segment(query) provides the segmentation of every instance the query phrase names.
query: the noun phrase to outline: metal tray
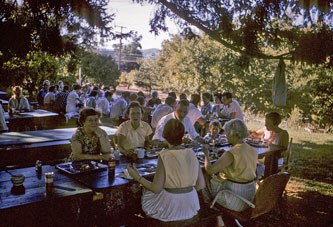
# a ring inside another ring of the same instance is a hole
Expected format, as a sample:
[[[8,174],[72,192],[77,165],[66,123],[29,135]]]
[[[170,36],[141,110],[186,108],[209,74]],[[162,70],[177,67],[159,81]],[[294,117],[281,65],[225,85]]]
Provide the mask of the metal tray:
[[[107,166],[103,164],[93,161],[81,161],[77,162],[72,162],[57,164],[55,167],[61,171],[72,175],[79,174],[88,173],[92,173],[102,171],[107,169]],[[79,168],[83,166],[88,164],[89,168]]]

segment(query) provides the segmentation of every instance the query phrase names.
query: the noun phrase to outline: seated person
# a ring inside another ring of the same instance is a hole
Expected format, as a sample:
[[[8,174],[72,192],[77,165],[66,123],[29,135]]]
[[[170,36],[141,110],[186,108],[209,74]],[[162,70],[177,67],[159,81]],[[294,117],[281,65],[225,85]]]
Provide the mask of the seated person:
[[[218,180],[211,180],[211,194],[214,198],[220,189],[227,189],[238,195],[243,197],[250,201],[254,199],[256,191],[256,184],[255,184],[257,160],[258,156],[257,152],[249,145],[242,140],[250,135],[244,122],[238,119],[232,119],[223,126],[229,143],[230,143],[234,146],[227,151],[213,164],[211,164],[207,144],[202,151],[205,153],[205,168],[208,175],[212,175],[216,173],[219,173],[223,175],[224,181],[221,177],[217,177]],[[248,206],[241,200],[231,194],[225,193],[216,201],[221,205],[226,208],[236,211],[244,211]]]
[[[206,142],[211,142],[213,140],[217,140],[221,138],[221,136],[220,132],[222,128],[221,123],[219,121],[215,120],[214,120],[210,122],[209,127],[209,131],[205,137],[204,138]]]
[[[208,92],[204,92],[202,95],[203,104],[202,104],[201,108],[201,112],[203,116],[207,119],[207,116],[211,115],[213,111],[213,107],[210,102],[211,100],[212,102],[212,95]]]
[[[45,80],[44,79],[43,84],[42,88],[39,91],[37,95],[37,100],[40,107],[42,107],[44,103],[44,98],[47,93],[49,90],[50,85],[50,81],[49,80]]]
[[[155,110],[152,114],[151,126],[154,128],[156,128],[158,123],[161,118],[168,114],[172,113],[174,110],[174,108],[176,101],[175,99],[171,97],[167,97],[165,100],[165,104],[159,104]]]
[[[92,108],[82,108],[79,113],[79,119],[78,121],[80,125],[73,135],[71,144],[72,152],[70,156],[68,161],[94,160],[99,161],[99,160],[108,161],[109,159],[114,157],[112,152],[107,133],[99,127],[99,121],[100,113]]]
[[[223,108],[219,114],[219,117],[231,119],[239,119],[243,121],[244,121],[243,111],[242,110],[238,101],[233,99],[232,96],[233,95],[229,92],[226,92],[222,93],[222,101],[224,105]]]
[[[53,106],[55,102],[56,94],[56,87],[54,86],[50,86],[48,93],[45,95],[44,100],[44,105],[45,109],[49,110],[53,110]]]
[[[218,117],[223,106],[222,103],[222,94],[219,92],[215,92],[214,95],[215,105],[213,106],[212,113],[214,116]]]
[[[152,182],[149,181],[142,177],[137,170],[134,165],[129,164],[127,169],[130,175],[145,188],[142,198],[142,208],[146,215],[150,217],[164,222],[185,220],[193,218],[197,213],[200,208],[200,206],[197,192],[205,187],[205,184],[203,176],[197,157],[191,148],[185,148],[181,146],[183,135],[184,137],[184,125],[178,120],[174,119],[170,119],[165,125],[163,132],[163,136],[166,140],[169,149],[165,149],[161,151],[158,160],[156,173]]]
[[[281,122],[281,117],[279,113],[275,112],[270,112],[266,114],[265,119],[265,126],[267,131],[269,132],[269,136],[266,140],[269,144],[274,145],[276,145],[284,148],[287,149],[289,142],[289,135],[287,131],[283,129],[280,128],[279,125]],[[278,154],[277,156],[273,156],[271,155],[259,160],[258,161],[258,170],[257,168],[258,174],[257,172],[258,178],[259,178],[264,175],[265,168],[264,163],[269,163],[275,158],[279,158],[278,162],[278,166],[282,166],[283,164],[283,157],[282,159],[283,154]]]
[[[116,134],[118,137],[118,148],[121,153],[136,160],[136,155],[134,152],[135,148],[143,147],[149,150],[149,137],[152,133],[152,130],[149,124],[141,120],[143,111],[141,106],[138,102],[134,101],[129,104],[127,109],[126,114],[129,118],[129,120],[122,123],[119,127]]]
[[[85,106],[87,107],[96,108],[96,100],[98,93],[98,91],[96,90],[92,90],[89,95],[89,96],[86,101]]]
[[[15,86],[13,90],[13,96],[9,99],[8,104],[8,112],[11,113],[26,111],[30,111],[30,107],[28,99],[22,95],[22,90],[19,86]]]
[[[188,132],[191,140],[195,140],[201,143],[205,142],[203,138],[199,136],[199,135],[196,131],[191,121],[187,116],[187,115],[189,111],[189,104],[188,100],[180,100],[176,105],[174,108],[174,112],[171,113],[161,118],[158,123],[156,127],[155,133],[152,139],[157,146],[161,147],[165,147],[167,146],[167,142],[166,142],[164,137],[163,136],[163,131],[166,123],[171,119],[176,119],[182,122],[185,128],[185,132]],[[185,138],[183,142],[190,142],[186,139]]]
[[[1,104],[3,103],[0,100],[0,133],[3,132],[8,132],[8,128],[5,120],[5,112]]]

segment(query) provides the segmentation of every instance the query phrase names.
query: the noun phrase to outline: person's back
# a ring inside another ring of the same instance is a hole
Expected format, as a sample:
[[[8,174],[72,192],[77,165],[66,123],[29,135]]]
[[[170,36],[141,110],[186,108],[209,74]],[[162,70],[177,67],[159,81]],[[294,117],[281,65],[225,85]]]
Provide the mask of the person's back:
[[[67,98],[69,94],[69,88],[66,84],[63,88],[63,90],[59,92],[56,96],[55,101],[53,106],[55,111],[59,113],[66,113],[66,110]]]
[[[167,97],[165,101],[165,104],[160,104],[156,107],[155,111],[152,114],[151,126],[154,128],[156,128],[158,123],[161,118],[173,112],[174,109],[173,108],[175,104],[176,100],[175,99],[171,97]]]

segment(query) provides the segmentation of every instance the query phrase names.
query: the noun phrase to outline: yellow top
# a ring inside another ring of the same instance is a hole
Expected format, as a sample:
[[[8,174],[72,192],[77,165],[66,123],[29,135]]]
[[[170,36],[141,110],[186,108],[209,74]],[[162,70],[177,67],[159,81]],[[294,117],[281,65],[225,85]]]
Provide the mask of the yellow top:
[[[129,150],[127,149],[132,149],[140,147],[144,147],[145,137],[150,135],[151,133],[152,135],[152,130],[149,124],[143,121],[140,121],[140,126],[136,129],[133,128],[130,121],[129,120],[127,121],[122,123],[119,127],[117,131],[116,135],[121,135],[125,136],[124,147],[124,149]]]
[[[253,180],[256,176],[256,171],[258,155],[256,151],[252,147],[245,143],[240,143],[242,144],[237,144],[227,151],[228,152],[232,155],[234,159],[233,163],[222,171],[225,177],[228,179],[238,182],[247,182]]]
[[[165,181],[164,188],[182,188],[191,186],[195,186],[197,181],[199,164],[198,160],[195,154],[192,149],[188,148],[184,149],[165,150],[161,151],[160,156],[163,162],[165,170]]]

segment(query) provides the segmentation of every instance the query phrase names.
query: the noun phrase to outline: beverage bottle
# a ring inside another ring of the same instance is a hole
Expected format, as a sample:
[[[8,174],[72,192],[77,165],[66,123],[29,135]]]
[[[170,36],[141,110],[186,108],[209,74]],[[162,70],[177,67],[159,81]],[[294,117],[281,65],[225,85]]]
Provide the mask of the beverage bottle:
[[[111,153],[110,157],[108,161],[108,174],[109,180],[113,180],[115,176],[116,161],[116,157],[115,157],[114,153]]]
[[[42,162],[39,160],[37,160],[35,165],[35,169],[37,174],[41,174],[42,172]]]

